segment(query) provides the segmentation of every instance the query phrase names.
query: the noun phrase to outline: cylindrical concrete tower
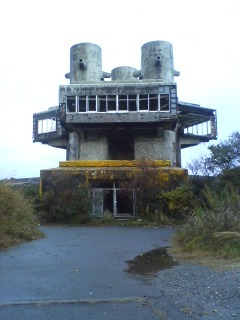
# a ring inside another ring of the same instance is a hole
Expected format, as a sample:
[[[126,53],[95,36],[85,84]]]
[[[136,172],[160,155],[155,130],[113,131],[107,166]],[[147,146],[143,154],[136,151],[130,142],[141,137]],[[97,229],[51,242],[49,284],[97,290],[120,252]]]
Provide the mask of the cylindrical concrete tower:
[[[164,41],[153,41],[144,44],[141,49],[141,75],[143,79],[161,79],[165,82],[173,82],[174,80],[173,54],[172,44],[168,42]]]
[[[124,81],[137,80],[137,78],[133,76],[133,73],[138,70],[132,67],[126,66],[122,66],[120,67],[114,68],[111,72],[111,79],[114,80]]]
[[[70,84],[74,84],[78,83],[82,81],[88,82],[89,81],[100,81],[102,74],[102,49],[98,45],[91,43],[81,43],[75,45],[71,47],[70,52]]]

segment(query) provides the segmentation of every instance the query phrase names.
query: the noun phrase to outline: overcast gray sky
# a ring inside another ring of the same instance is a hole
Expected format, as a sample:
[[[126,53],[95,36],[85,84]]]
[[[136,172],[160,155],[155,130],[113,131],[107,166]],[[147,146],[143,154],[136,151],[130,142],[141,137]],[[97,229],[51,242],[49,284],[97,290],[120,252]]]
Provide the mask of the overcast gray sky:
[[[181,76],[175,79],[178,85],[178,96],[180,101],[197,103],[204,107],[217,109],[218,119],[218,141],[226,138],[234,131],[239,130],[240,86],[239,76],[240,72],[240,0],[173,0],[169,1],[155,0],[142,1],[120,0],[92,0],[85,1],[67,0],[4,0],[1,4],[0,31],[1,35],[0,66],[0,109],[1,113],[0,140],[1,155],[0,160],[0,177],[28,177],[39,176],[40,169],[57,167],[59,161],[65,160],[65,152],[51,147],[32,142],[32,113],[46,110],[50,107],[58,105],[58,85],[70,83],[64,76],[69,71],[70,47],[76,43],[85,42],[97,43],[102,49],[103,61],[103,70],[109,72],[115,67],[126,65],[140,69],[141,46],[146,42],[157,40],[164,40],[172,43],[174,51],[174,67],[181,72]],[[183,165],[200,154],[207,152],[207,144],[185,150],[182,155]]]

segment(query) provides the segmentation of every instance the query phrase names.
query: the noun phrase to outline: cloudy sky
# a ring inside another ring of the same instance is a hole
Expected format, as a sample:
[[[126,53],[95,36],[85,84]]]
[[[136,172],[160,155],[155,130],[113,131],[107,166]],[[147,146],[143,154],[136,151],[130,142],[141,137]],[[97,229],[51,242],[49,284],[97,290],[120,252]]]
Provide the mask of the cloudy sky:
[[[0,59],[0,109],[1,113],[0,136],[0,177],[38,177],[40,169],[57,167],[60,160],[65,160],[65,152],[51,147],[32,142],[32,113],[43,111],[58,104],[58,85],[70,83],[64,76],[69,70],[69,52],[72,45],[82,42],[92,42],[101,46],[103,58],[103,70],[109,72],[115,67],[126,65],[140,69],[141,46],[146,42],[157,40],[164,40],[172,43],[174,50],[174,67],[181,72],[180,77],[175,78],[178,85],[178,96],[180,101],[197,103],[204,107],[217,109],[218,121],[218,142],[226,138],[234,131],[239,130],[240,104],[240,39],[239,35],[240,25],[240,9],[239,0],[173,0],[169,1],[155,0],[142,1],[124,0],[90,0],[86,1],[76,0],[10,0],[1,2],[0,23],[1,42]],[[201,146],[190,148],[183,152],[183,165],[200,154],[207,152],[207,143]]]

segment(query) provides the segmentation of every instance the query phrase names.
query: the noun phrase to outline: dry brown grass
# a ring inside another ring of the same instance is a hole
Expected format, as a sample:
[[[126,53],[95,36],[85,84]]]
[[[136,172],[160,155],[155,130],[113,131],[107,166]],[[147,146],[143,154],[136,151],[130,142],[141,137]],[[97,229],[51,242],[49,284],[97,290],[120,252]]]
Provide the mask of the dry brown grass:
[[[22,194],[20,190],[15,189],[5,182],[0,182],[0,250],[2,250],[22,242],[36,239],[44,235],[38,230],[39,222],[34,212],[33,207],[30,201]]]
[[[181,260],[185,261],[194,265],[198,265],[197,264],[206,266],[216,271],[223,271],[228,270],[239,269],[240,271],[240,257],[232,258],[227,257],[229,256],[219,255],[214,256],[212,252],[204,251],[200,250],[196,250],[189,252],[184,250],[184,248],[178,245],[177,241],[172,240],[172,247],[168,249],[169,253],[173,256],[174,256],[176,260]]]

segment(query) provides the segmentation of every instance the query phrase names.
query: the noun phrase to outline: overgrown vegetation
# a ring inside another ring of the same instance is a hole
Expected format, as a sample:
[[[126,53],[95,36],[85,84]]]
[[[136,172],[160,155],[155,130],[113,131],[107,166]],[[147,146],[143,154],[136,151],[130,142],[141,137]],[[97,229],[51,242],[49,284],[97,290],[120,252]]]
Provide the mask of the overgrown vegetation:
[[[41,219],[43,223],[54,223],[63,224],[78,225],[86,223],[89,221],[90,201],[88,194],[88,187],[86,181],[80,181],[74,177],[65,175],[67,176],[59,176],[57,180],[53,183],[50,182],[42,196],[41,203]]]
[[[10,186],[10,185],[5,182],[0,182],[0,250],[19,243],[29,240],[33,240],[43,236],[43,234],[38,230],[39,222],[37,217],[34,212],[34,206],[29,199],[19,190]]]
[[[201,251],[226,257],[240,257],[240,133],[233,133],[230,138],[215,146],[209,146],[210,154],[197,160],[190,165],[190,169],[197,174],[189,181],[171,181],[166,175],[161,178],[150,161],[141,161],[138,168],[129,181],[122,182],[121,188],[128,190],[134,188],[137,192],[137,206],[138,218],[127,221],[116,222],[111,213],[106,211],[100,219],[90,221],[91,203],[89,197],[89,182],[77,176],[55,174],[54,179],[50,179],[40,201],[37,187],[25,187],[20,190],[14,189],[6,183],[0,183],[0,229],[1,235],[0,244],[1,248],[27,240],[34,239],[42,235],[37,229],[38,223],[37,216],[41,218],[41,222],[78,225],[88,223],[95,225],[109,225],[120,224],[128,226],[149,226],[182,224],[181,230],[176,234],[176,240],[183,250],[191,252]]]
[[[220,191],[213,190],[206,186],[203,193],[203,199],[200,205],[194,209],[194,213],[189,217],[183,228],[177,235],[178,242],[183,246],[186,251],[201,250],[228,256],[235,256],[240,255],[240,237],[236,235],[240,232],[240,196],[238,192],[232,188],[226,187],[224,190]]]
[[[194,196],[188,181],[184,180],[184,176],[180,176],[179,180],[173,180],[172,176],[168,170],[162,171],[158,171],[158,168],[151,161],[142,159],[138,165],[138,172],[133,175],[131,181],[124,181],[120,187],[127,188],[134,188],[137,192],[137,212],[141,222],[143,221],[157,225],[172,225],[182,223],[191,212],[193,208]]]
[[[225,257],[240,257],[240,169],[239,165],[240,157],[240,134],[236,131],[227,140],[220,143],[216,146],[209,146],[210,155],[196,160],[190,167],[193,172],[193,168],[201,170],[197,173],[205,174],[205,177],[198,177],[192,180],[194,193],[197,199],[192,215],[188,217],[180,232],[177,233],[176,239],[185,251],[193,252],[202,251],[216,255],[221,255]]]

